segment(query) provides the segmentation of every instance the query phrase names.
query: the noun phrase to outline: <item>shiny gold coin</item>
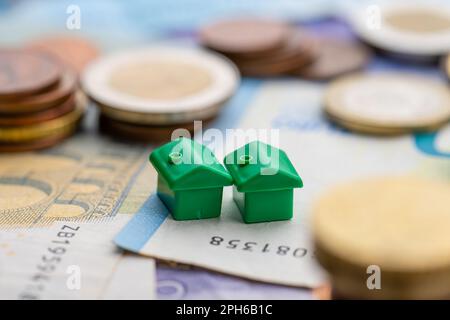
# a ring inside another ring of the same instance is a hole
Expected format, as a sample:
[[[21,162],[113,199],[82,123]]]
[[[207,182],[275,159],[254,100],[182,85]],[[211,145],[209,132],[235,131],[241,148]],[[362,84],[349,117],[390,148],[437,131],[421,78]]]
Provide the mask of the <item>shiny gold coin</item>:
[[[20,143],[44,138],[53,135],[63,134],[74,130],[73,129],[77,125],[83,114],[85,109],[85,104],[79,101],[83,98],[79,98],[76,109],[60,117],[44,122],[26,126],[8,127],[0,127],[0,143],[13,143],[15,142]]]
[[[449,209],[450,189],[450,182],[440,182],[414,177],[395,177],[373,178],[337,186],[323,195],[317,202],[313,210],[313,229],[318,260],[330,274],[333,284],[342,295],[349,297],[424,298],[434,298],[450,296],[450,213]],[[382,291],[374,292],[368,289],[366,281],[368,277],[367,270],[368,266],[377,266],[381,271]]]

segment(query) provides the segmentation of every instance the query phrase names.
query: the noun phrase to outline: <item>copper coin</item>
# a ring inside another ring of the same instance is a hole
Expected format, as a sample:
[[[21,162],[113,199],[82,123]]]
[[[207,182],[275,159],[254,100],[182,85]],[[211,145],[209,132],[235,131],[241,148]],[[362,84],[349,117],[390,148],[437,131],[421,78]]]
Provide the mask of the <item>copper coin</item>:
[[[200,30],[200,40],[205,46],[217,51],[227,54],[259,54],[272,51],[281,47],[289,35],[290,27],[284,23],[271,20],[253,19],[237,19],[233,20],[224,20],[206,26]]]
[[[57,85],[46,91],[14,101],[8,101],[0,102],[0,114],[19,114],[40,111],[59,104],[69,97],[77,88],[77,76],[72,70],[66,69]]]
[[[62,62],[80,74],[84,70],[85,66],[99,55],[99,52],[96,46],[90,41],[83,38],[71,36],[53,36],[49,37],[43,38],[34,41],[29,44],[29,47],[35,50],[45,52],[55,56]]]
[[[194,122],[176,125],[166,126],[155,126],[137,125],[115,120],[114,120],[103,115],[101,115],[99,120],[100,122],[100,130],[111,135],[139,142],[159,142],[170,141],[173,131],[177,129],[185,129],[192,133],[194,132]],[[203,121],[203,125],[210,123],[211,119]]]
[[[61,74],[60,66],[57,61],[45,54],[27,50],[22,50],[4,49],[0,51],[0,100],[6,100],[18,98],[30,95],[44,90],[57,83]]]
[[[243,75],[254,76],[273,76],[283,74],[303,67],[311,63],[315,58],[315,41],[303,31],[297,31],[292,33],[285,45],[275,52],[269,55],[259,57],[259,58],[235,60],[235,62]]]
[[[75,131],[74,129],[73,131],[47,137],[41,139],[23,143],[17,144],[8,144],[0,143],[0,152],[5,153],[22,152],[39,150],[52,147],[60,143],[73,134]]]
[[[74,110],[76,105],[75,96],[71,95],[64,101],[59,105],[42,111],[18,115],[12,115],[4,116],[0,117],[0,126],[6,126],[4,127],[15,126],[22,126],[31,125],[43,122],[57,118],[66,114]]]
[[[325,80],[333,78],[340,75],[361,69],[367,65],[371,58],[371,53],[369,49],[361,44],[345,40],[328,39],[323,38],[318,40],[317,49],[317,57],[314,62],[305,67],[300,69],[294,73],[308,79]]]

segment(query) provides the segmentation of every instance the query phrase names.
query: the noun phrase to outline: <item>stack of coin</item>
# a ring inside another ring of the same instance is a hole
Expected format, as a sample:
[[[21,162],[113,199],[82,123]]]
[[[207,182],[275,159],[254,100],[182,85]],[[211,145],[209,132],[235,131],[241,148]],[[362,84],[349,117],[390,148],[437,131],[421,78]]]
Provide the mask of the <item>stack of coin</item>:
[[[288,74],[293,71],[300,69],[313,61],[315,56],[315,44],[314,39],[303,30],[278,21],[252,18],[245,19],[223,20],[204,26],[199,33],[200,40],[203,46],[225,55],[236,64],[243,75],[250,76],[274,76],[284,74]]]
[[[313,209],[313,230],[316,256],[320,264],[328,271],[333,288],[333,298],[344,299],[450,299],[450,221],[449,206],[450,184],[417,177],[379,177],[350,183],[335,187],[319,199]]]
[[[99,107],[101,112],[100,123],[104,131],[131,139],[145,141],[161,141],[170,140],[173,130],[181,128],[193,131],[193,121],[198,120],[207,121],[215,117],[227,100],[234,94],[239,82],[239,74],[234,64],[222,56],[201,49],[170,46],[153,46],[120,52],[98,59],[88,66],[81,78],[82,85],[86,93]]]
[[[77,78],[75,73],[62,65],[51,56],[35,51],[24,49],[1,49],[0,54],[0,152],[10,152],[34,150],[53,146],[74,132],[83,113],[84,105],[75,95],[77,87]]]
[[[362,133],[392,135],[406,133],[414,131],[429,131],[434,130],[447,123],[450,118],[450,92],[448,87],[444,84],[429,78],[408,73],[381,73],[359,73],[341,77],[331,83],[325,94],[324,109],[325,113],[331,120],[348,129]]]
[[[372,55],[371,51],[365,46],[357,42],[348,40],[327,38],[323,37],[320,38],[316,37],[316,57],[313,62],[299,69],[293,71],[291,75],[298,75],[305,79],[318,80],[329,80],[344,74],[356,71],[362,69],[368,64],[371,59]]]
[[[433,6],[428,4],[423,1],[404,1],[400,2],[390,1],[385,1],[374,6],[357,8],[350,16],[350,21],[356,33],[362,40],[388,54],[401,58],[418,61],[424,61],[433,60],[442,55],[447,54],[450,50],[450,6],[442,2],[437,6]]]

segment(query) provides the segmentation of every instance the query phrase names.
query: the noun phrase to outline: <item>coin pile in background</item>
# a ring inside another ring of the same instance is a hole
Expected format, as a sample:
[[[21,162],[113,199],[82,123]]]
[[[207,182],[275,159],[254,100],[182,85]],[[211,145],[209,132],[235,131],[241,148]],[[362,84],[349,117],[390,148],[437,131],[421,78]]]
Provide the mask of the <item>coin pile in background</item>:
[[[241,73],[246,76],[265,77],[281,75],[297,75],[305,78],[322,80],[362,68],[367,64],[371,56],[370,52],[366,47],[351,41],[327,39],[316,37],[301,28],[292,26],[286,23],[272,20],[250,19],[223,20],[204,26],[199,32],[200,41],[203,46],[225,55],[237,65]]]
[[[437,129],[449,121],[450,117],[450,92],[445,84],[426,77],[407,73],[381,73],[359,73],[341,77],[331,83],[325,92],[324,109],[326,115],[334,122],[350,130],[370,134],[394,135],[416,131],[429,131]]]
[[[333,297],[338,298],[381,299],[448,299],[450,294],[450,219],[448,203],[450,188],[450,184],[417,177],[385,177],[353,182],[335,187],[324,194],[313,207],[313,229],[316,257],[321,264],[329,273],[333,288]]]
[[[349,16],[349,21],[354,31],[362,40],[383,52],[395,57],[416,61],[430,61],[448,53],[450,46],[450,7],[446,5],[431,6],[427,3],[414,1],[402,2],[387,1],[377,4],[375,12],[369,10],[364,6],[352,12]]]
[[[76,129],[85,107],[80,97],[76,97],[77,85],[77,76],[71,69],[62,64],[54,57],[34,50],[22,49],[1,49],[0,54],[0,152],[10,152],[34,150],[53,146],[72,134]]]
[[[38,38],[27,44],[27,48],[38,51],[47,53],[52,55],[70,68],[75,70],[79,75],[89,63],[99,55],[99,50],[90,40],[79,37],[63,35],[65,36],[57,35],[59,36],[49,36]]]
[[[118,136],[140,141],[169,141],[174,129],[185,129],[190,132],[194,131],[193,120],[209,121],[214,118],[223,106],[234,93],[239,83],[239,74],[235,66],[227,59],[222,56],[199,49],[181,47],[155,46],[120,52],[100,58],[88,67],[81,78],[82,86],[89,98],[97,104],[101,111],[100,124],[103,131]]]

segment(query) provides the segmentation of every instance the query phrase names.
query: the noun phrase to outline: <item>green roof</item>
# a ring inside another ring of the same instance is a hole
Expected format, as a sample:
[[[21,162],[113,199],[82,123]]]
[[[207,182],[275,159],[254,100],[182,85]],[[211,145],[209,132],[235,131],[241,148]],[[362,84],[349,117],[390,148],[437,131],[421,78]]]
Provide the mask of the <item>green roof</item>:
[[[222,187],[232,184],[232,178],[226,170],[218,161],[210,149],[205,146],[187,138],[180,138],[164,145],[154,150],[150,155],[149,159],[159,174],[165,179],[172,190],[194,189],[203,188]]]
[[[286,189],[302,187],[303,183],[300,177],[284,151],[259,141],[253,141],[229,154],[225,157],[224,162],[233,179],[238,191],[243,192],[264,191]]]

